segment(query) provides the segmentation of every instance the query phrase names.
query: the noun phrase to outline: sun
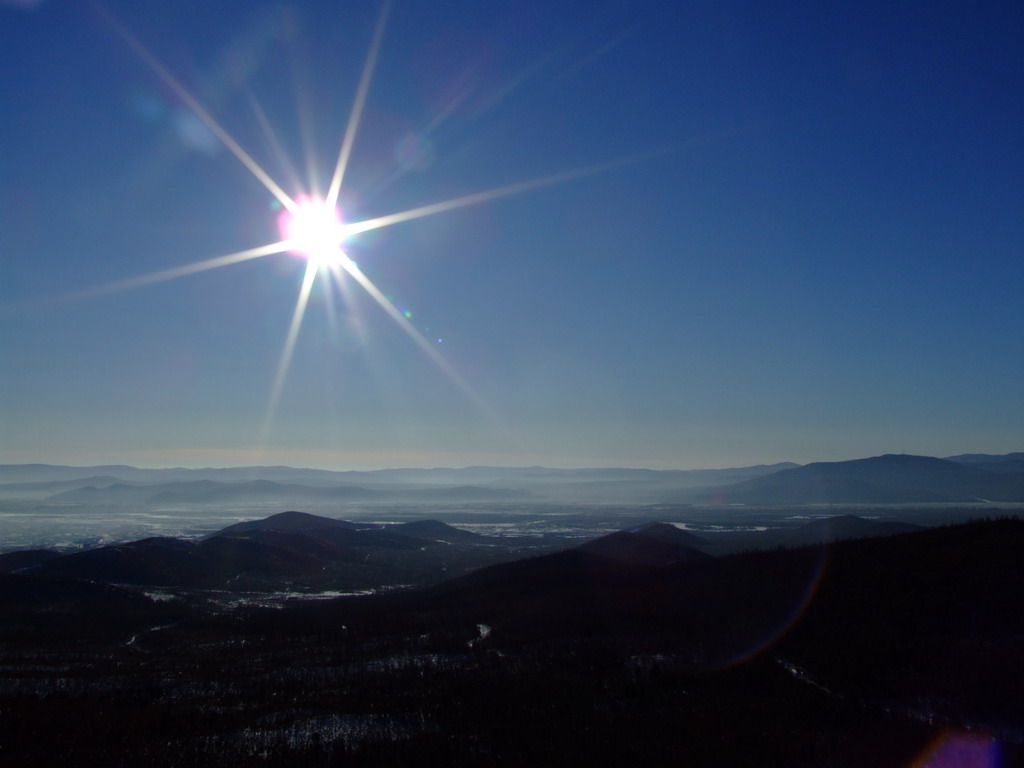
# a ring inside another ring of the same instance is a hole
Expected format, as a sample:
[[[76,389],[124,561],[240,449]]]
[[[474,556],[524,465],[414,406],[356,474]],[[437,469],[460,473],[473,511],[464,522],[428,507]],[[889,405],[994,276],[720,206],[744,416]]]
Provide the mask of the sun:
[[[356,137],[392,0],[384,0],[360,79],[328,190],[325,195],[291,197],[145,46],[106,8],[99,11],[154,73],[270,193],[281,208],[277,221],[282,240],[112,283],[76,294],[80,296],[94,296],[178,278],[285,252],[307,259],[306,266],[278,364],[260,440],[264,441],[283,388],[314,283],[320,279],[344,292],[347,279],[357,283],[434,363],[485,413],[490,412],[483,401],[441,355],[435,344],[410,322],[410,314],[399,309],[367,276],[342,248],[345,240],[359,234],[577,179],[664,153],[652,152],[574,169],[376,217],[344,221],[338,208],[345,172]]]
[[[345,256],[340,246],[346,234],[338,209],[325,200],[317,198],[298,198],[294,210],[283,209],[278,219],[279,230],[289,252],[307,258],[312,266],[319,268],[325,268],[342,263]]]

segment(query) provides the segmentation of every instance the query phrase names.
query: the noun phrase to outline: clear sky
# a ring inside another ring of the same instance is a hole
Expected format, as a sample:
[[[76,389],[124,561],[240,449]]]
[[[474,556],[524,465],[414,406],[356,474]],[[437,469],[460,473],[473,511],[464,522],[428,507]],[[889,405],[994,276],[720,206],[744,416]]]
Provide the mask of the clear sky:
[[[278,202],[154,69],[161,65],[291,198],[328,187],[383,6],[375,1],[0,0],[0,462],[197,466],[275,463],[336,468],[481,464],[685,468],[854,458],[883,453],[1007,452],[1024,448],[1024,9],[1020,2],[631,2],[394,0],[339,195],[345,222],[359,221],[578,169],[590,170],[553,183],[351,236],[344,251],[398,311],[389,314],[347,272],[339,285],[317,272],[284,377],[278,374],[308,261],[287,252],[121,290],[92,290],[280,240]]]

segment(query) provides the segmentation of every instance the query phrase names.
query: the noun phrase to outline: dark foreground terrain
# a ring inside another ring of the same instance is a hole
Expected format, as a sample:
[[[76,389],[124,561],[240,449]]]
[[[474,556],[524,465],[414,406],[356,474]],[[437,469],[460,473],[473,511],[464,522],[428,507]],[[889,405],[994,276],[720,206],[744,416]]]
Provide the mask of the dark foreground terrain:
[[[272,609],[207,600],[201,592],[164,595],[51,572],[0,574],[0,761],[4,765],[400,765],[414,764],[531,765],[1017,766],[1024,758],[1024,521],[998,520],[876,538],[725,556],[665,557],[665,547],[621,539],[493,566],[427,588],[326,601],[285,602]]]

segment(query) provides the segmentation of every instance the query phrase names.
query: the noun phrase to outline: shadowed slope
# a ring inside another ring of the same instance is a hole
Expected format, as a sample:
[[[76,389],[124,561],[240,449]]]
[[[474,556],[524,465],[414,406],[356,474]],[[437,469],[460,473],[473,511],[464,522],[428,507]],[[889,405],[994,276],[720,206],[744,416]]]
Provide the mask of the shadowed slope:
[[[632,529],[618,532],[593,540],[578,548],[583,551],[621,562],[639,565],[668,565],[705,559],[710,556],[694,547],[705,542],[701,538],[670,525],[659,523],[651,523]]]

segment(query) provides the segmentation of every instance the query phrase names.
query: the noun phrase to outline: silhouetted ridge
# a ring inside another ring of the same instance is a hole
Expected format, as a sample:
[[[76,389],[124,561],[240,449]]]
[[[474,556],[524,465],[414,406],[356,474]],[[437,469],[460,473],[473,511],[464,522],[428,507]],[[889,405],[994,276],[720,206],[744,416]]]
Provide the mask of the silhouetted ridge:
[[[701,539],[667,524],[653,523],[640,527],[607,535],[581,545],[578,549],[591,554],[596,554],[620,562],[641,565],[661,566],[706,559],[711,556],[689,545],[694,540],[699,544]]]
[[[787,542],[793,544],[826,542],[893,535],[923,530],[922,526],[893,521],[876,521],[853,515],[839,515],[809,522],[786,535]]]
[[[708,544],[708,540],[688,531],[684,530],[673,524],[660,522],[651,522],[629,529],[630,533],[641,535],[651,538],[695,548]]]
[[[109,546],[65,555],[42,564],[39,568],[43,573],[84,578],[117,584],[190,586],[202,584],[204,574],[198,546],[191,542],[165,537],[153,537],[129,543]]]
[[[432,520],[392,525],[366,524],[359,526],[349,522],[291,510],[261,519],[233,524],[196,542],[169,538],[152,538],[54,557],[35,566],[40,573],[120,584],[242,591],[284,591],[363,590],[406,584],[430,584],[480,566],[513,558],[523,545],[485,537]]]
[[[216,536],[254,531],[317,531],[327,529],[340,529],[353,530],[357,527],[350,522],[297,511],[284,511],[259,520],[241,522],[227,527],[211,535]]]
[[[30,568],[61,556],[60,552],[44,549],[34,549],[30,550],[21,550],[0,554],[0,573],[9,573],[26,568]]]

